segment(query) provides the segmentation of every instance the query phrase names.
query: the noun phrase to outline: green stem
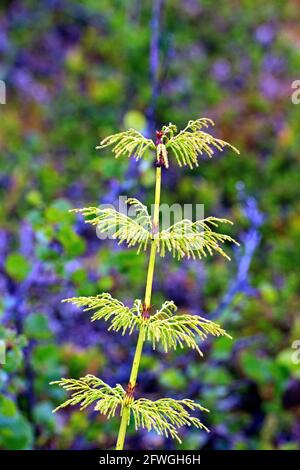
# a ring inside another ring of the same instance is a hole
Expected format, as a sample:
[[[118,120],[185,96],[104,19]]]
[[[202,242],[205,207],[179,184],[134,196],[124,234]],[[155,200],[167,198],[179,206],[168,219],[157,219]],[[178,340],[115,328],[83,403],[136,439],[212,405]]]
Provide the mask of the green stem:
[[[151,300],[156,253],[157,249],[157,241],[154,237],[152,241],[148,267],[145,294],[144,300],[145,308],[149,309],[151,305]],[[145,337],[144,327],[141,326],[134,357],[129,382],[132,388],[137,384],[136,383]],[[116,448],[116,450],[123,450],[127,427],[129,423],[130,413],[130,408],[128,404],[124,404],[122,408],[122,413]],[[159,166],[156,171],[155,197],[153,221],[154,234],[159,229],[159,211],[161,188],[161,169]]]

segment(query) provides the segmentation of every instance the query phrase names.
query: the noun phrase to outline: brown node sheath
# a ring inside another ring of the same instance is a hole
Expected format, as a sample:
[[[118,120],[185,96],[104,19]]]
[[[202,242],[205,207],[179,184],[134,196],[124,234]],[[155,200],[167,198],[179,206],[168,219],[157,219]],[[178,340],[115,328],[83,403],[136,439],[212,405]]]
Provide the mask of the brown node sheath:
[[[159,159],[158,161],[156,158],[155,165],[157,167],[166,168],[165,161],[162,155],[163,154],[160,154]]]
[[[132,386],[130,381],[127,386],[124,400],[124,404],[127,405],[131,404],[133,402],[134,398],[134,393],[136,386],[136,384]]]
[[[159,157],[160,158],[156,158],[155,162],[155,166],[157,167],[166,168],[166,163],[164,158],[162,152],[160,152]],[[156,141],[155,143],[157,147],[162,144],[163,144],[163,136],[166,134],[161,130],[157,131],[156,129]]]
[[[144,319],[148,319],[150,316],[150,312],[151,306],[152,305],[148,306],[144,303],[142,305],[142,318]]]
[[[153,221],[152,222],[152,228],[151,233],[153,239],[159,232],[159,229],[158,224]]]
[[[159,130],[161,131],[156,131],[156,146],[158,146],[158,145],[162,144],[162,138],[164,134],[163,131]]]

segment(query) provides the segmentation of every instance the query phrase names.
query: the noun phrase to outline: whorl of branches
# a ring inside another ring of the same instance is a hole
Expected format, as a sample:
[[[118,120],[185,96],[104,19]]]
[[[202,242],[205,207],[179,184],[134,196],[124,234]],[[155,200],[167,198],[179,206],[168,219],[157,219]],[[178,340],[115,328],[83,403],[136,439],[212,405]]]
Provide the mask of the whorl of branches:
[[[145,138],[142,134],[133,129],[112,135],[102,140],[97,149],[101,149],[112,145],[112,151],[117,159],[122,155],[129,157],[133,156],[138,160],[144,156],[147,149],[155,151],[156,149],[158,155],[162,155],[165,163],[165,168],[169,167],[168,153],[171,152],[174,156],[177,162],[180,167],[187,165],[192,169],[198,165],[198,155],[206,154],[209,157],[213,157],[215,150],[222,151],[227,147],[230,148],[239,155],[239,151],[234,146],[223,140],[214,137],[202,129],[214,126],[214,122],[210,119],[206,118],[200,118],[196,120],[190,120],[184,129],[177,133],[177,127],[170,122],[169,125],[162,128],[162,135],[161,142],[156,146],[153,140]]]
[[[177,400],[166,398],[153,401],[143,398],[126,402],[126,392],[120,384],[112,387],[93,375],[88,375],[79,379],[69,379],[63,378],[57,381],[51,382],[52,385],[58,385],[66,391],[70,393],[71,397],[57,407],[53,412],[55,412],[68,406],[80,405],[81,411],[90,405],[94,404],[94,410],[99,412],[104,415],[109,419],[117,414],[122,415],[123,408],[126,404],[130,410],[128,421],[133,417],[135,428],[143,428],[149,431],[153,429],[159,434],[176,439],[181,442],[177,430],[183,426],[193,426],[209,431],[201,422],[198,418],[190,414],[190,411],[209,411],[200,405],[189,399]]]
[[[91,320],[93,321],[102,319],[109,323],[108,330],[112,330],[117,332],[121,330],[123,335],[127,333],[131,334],[142,327],[144,328],[145,339],[151,342],[154,350],[160,344],[165,352],[174,349],[187,347],[195,350],[202,355],[198,342],[206,339],[207,335],[218,336],[224,336],[231,337],[218,324],[197,315],[185,314],[176,314],[177,308],[173,301],[166,301],[158,311],[153,315],[146,319],[143,317],[143,306],[141,300],[135,300],[132,309],[124,305],[124,304],[107,293],[104,293],[97,296],[83,297],[75,297],[63,300],[67,302],[80,307],[85,307],[84,311],[92,312]]]
[[[202,220],[192,221],[185,219],[178,222],[168,228],[153,235],[154,229],[152,221],[146,206],[136,199],[131,198],[127,200],[128,204],[135,208],[135,217],[130,217],[112,208],[106,208],[102,209],[94,207],[90,207],[81,209],[74,209],[71,211],[82,213],[86,218],[86,223],[97,226],[97,233],[101,234],[105,233],[113,239],[119,239],[119,244],[125,242],[128,247],[132,247],[137,246],[137,253],[148,248],[151,241],[155,239],[157,252],[163,257],[169,252],[176,259],[188,258],[200,259],[209,255],[213,255],[215,251],[230,260],[230,258],[223,249],[221,245],[225,242],[230,242],[239,245],[231,236],[214,231],[213,228],[219,226],[219,224],[228,224],[232,225],[232,222],[224,218],[208,217]]]

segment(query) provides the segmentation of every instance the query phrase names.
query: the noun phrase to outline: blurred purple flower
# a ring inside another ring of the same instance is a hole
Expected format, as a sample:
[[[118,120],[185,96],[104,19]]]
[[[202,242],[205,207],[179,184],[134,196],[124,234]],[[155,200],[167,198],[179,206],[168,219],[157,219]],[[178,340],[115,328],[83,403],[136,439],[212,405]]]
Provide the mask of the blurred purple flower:
[[[255,31],[255,39],[261,44],[265,46],[269,45],[273,40],[275,35],[274,27],[270,24],[265,23],[266,24],[264,24],[259,25]]]
[[[121,186],[119,181],[115,179],[111,179],[109,182],[109,189],[103,197],[101,202],[104,204],[111,204],[115,203],[120,194]]]
[[[31,256],[33,253],[34,234],[33,230],[31,226],[28,221],[23,221],[20,226],[19,235],[19,250],[21,254],[27,258]]]
[[[32,77],[31,73],[24,69],[18,69],[13,72],[13,75],[11,80],[13,85],[27,98],[33,99],[41,104],[49,102],[49,95],[45,86],[41,84],[36,82]]]
[[[32,80],[30,73],[23,69],[18,68],[14,71],[12,79],[12,83],[18,88],[23,91],[25,91],[31,86]]]
[[[281,86],[280,82],[271,74],[269,73],[263,73],[260,79],[259,86],[260,90],[262,94],[266,99],[271,100],[278,98],[280,94]]]
[[[264,57],[263,64],[263,69],[267,72],[274,74],[278,74],[283,73],[286,67],[286,62],[284,58],[282,57],[277,56],[273,54],[268,54]]]
[[[4,229],[0,229],[0,265],[2,265],[6,256],[8,247],[8,234]]]
[[[1,28],[3,27],[0,24],[0,51],[1,53],[5,53],[9,50],[10,44],[8,40],[7,34],[5,30]]]
[[[72,260],[67,262],[66,262],[64,267],[65,271],[67,274],[71,274],[75,272],[76,271],[81,268],[81,264],[79,260]]]
[[[242,246],[235,251],[237,266],[236,274],[230,283],[226,292],[219,305],[211,315],[210,318],[216,318],[229,306],[237,293],[242,292],[247,295],[254,295],[255,291],[250,284],[250,275],[249,271],[254,254],[260,242],[261,238],[260,229],[265,219],[264,214],[259,210],[256,199],[251,196],[247,196],[245,192],[243,183],[238,183],[237,188],[242,205],[242,209],[249,222],[249,228],[245,233],[240,236],[240,241],[242,242]]]
[[[248,196],[244,203],[243,210],[246,216],[249,221],[255,228],[259,228],[262,224],[264,221],[265,217],[262,213],[258,208],[257,202],[255,198],[250,196]]]
[[[224,59],[219,59],[214,62],[214,63],[212,67],[212,74],[214,78],[218,81],[222,82],[229,78],[231,70],[231,69],[230,65],[228,61]]]

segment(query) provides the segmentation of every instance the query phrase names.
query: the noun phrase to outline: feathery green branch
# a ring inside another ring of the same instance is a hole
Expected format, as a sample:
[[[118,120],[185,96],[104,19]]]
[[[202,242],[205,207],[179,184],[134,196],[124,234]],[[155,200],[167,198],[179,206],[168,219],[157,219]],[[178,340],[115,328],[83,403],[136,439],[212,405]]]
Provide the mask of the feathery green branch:
[[[125,395],[125,391],[121,385],[119,384],[112,388],[100,379],[92,375],[88,375],[79,379],[69,379],[63,378],[58,381],[51,382],[52,385],[57,385],[69,392],[71,392],[71,398],[67,400],[55,409],[53,412],[70,405],[75,405],[80,404],[80,409],[82,410],[97,400],[97,403],[95,409],[106,415],[108,419],[114,416],[119,405],[121,406]]]
[[[186,425],[189,426],[193,425],[197,428],[201,428],[207,431],[210,431],[201,422],[199,419],[191,415],[188,410],[195,411],[193,410],[209,411],[193,401],[188,399],[180,400],[176,400],[169,398],[165,398],[153,401],[143,398],[133,401],[130,407],[130,411],[132,412],[136,429],[143,428],[149,431],[153,429],[158,434],[177,439],[181,443],[177,430],[179,428]]]
[[[173,301],[166,301],[163,305],[154,315],[150,317],[145,326],[145,335],[146,339],[152,342],[153,349],[155,349],[157,344],[161,344],[166,352],[171,349],[184,348],[185,346],[196,350],[201,356],[203,355],[197,343],[198,340],[203,341],[209,333],[213,336],[224,336],[231,337],[219,325],[207,319],[201,317],[197,315],[185,314],[173,315],[177,308]]]
[[[187,165],[192,169],[198,165],[198,155],[205,154],[212,158],[215,150],[222,151],[227,147],[231,149],[238,154],[240,153],[234,146],[223,140],[214,137],[202,129],[214,126],[214,122],[210,119],[206,118],[200,118],[196,120],[190,120],[184,129],[177,133],[177,127],[171,123],[167,126],[163,126],[161,133],[161,142],[156,145],[153,140],[145,138],[142,134],[133,129],[109,136],[101,141],[100,145],[95,148],[101,149],[111,145],[116,158],[122,155],[129,157],[134,155],[137,160],[143,157],[147,149],[156,151],[158,161],[162,160],[165,167],[169,167],[168,152],[172,152],[179,166]]]
[[[141,202],[133,198],[131,198],[126,201],[135,208],[135,218],[128,217],[127,215],[119,212],[112,208],[106,208],[102,209],[93,207],[78,209],[72,209],[73,212],[81,213],[88,219],[84,222],[97,226],[97,233],[107,233],[114,239],[119,239],[119,244],[125,242],[130,248],[138,244],[138,254],[142,249],[146,251],[151,235],[150,231],[152,224],[147,208]]]
[[[132,309],[128,308],[121,302],[113,297],[108,293],[103,293],[97,296],[81,297],[76,297],[64,299],[63,302],[71,303],[79,307],[86,307],[84,311],[94,311],[90,321],[101,320],[110,321],[109,331],[113,330],[117,332],[121,330],[124,336],[128,329],[129,334],[131,334],[135,328],[139,326],[141,318],[136,314],[140,312],[140,301],[136,300]]]
[[[230,258],[219,245],[227,241],[239,245],[233,238],[228,235],[213,231],[210,225],[218,227],[218,223],[223,223],[232,224],[232,222],[226,219],[221,219],[214,217],[208,217],[208,218],[194,222],[185,219],[176,223],[167,229],[160,232],[158,236],[158,240],[157,249],[162,257],[168,252],[178,259],[185,257],[194,259],[199,258],[206,257],[207,254],[212,255],[214,251],[220,254],[230,260]]]
[[[143,157],[144,153],[148,148],[154,150],[155,150],[155,146],[154,142],[150,139],[145,138],[144,136],[134,129],[130,129],[127,131],[119,133],[109,136],[100,142],[100,145],[95,148],[98,149],[102,149],[108,146],[113,146],[112,151],[115,155],[116,159],[117,158],[122,155],[129,157],[134,156],[138,160]]]
[[[159,434],[174,438],[181,442],[176,429],[186,425],[208,430],[197,417],[193,416],[188,412],[197,410],[204,411],[209,411],[200,405],[191,400],[186,399],[182,400],[175,400],[170,398],[166,398],[154,401],[143,398],[136,400],[133,399],[126,403],[130,410],[128,422],[132,413],[136,429],[140,428],[153,429]],[[94,409],[104,415],[109,419],[117,414],[121,416],[126,399],[126,392],[120,384],[111,387],[100,379],[92,375],[88,375],[79,379],[69,379],[63,378],[57,381],[51,382],[51,385],[58,385],[68,392],[71,392],[71,397],[55,409],[54,412],[66,407],[80,404],[80,410],[84,409],[95,402]]]
[[[206,154],[210,157],[212,157],[214,153],[214,148],[222,152],[226,146],[230,148],[239,154],[239,151],[232,145],[220,139],[218,139],[207,133],[202,130],[203,127],[207,128],[210,125],[214,125],[214,122],[210,119],[203,118],[189,121],[186,127],[176,135],[171,137],[165,144],[167,151],[171,150],[173,153],[179,166],[188,165],[192,170],[194,166],[198,166],[198,155]]]
[[[211,228],[223,223],[232,224],[232,222],[224,218],[208,217],[205,219],[193,222],[189,220],[185,219],[178,222],[168,228],[153,235],[154,227],[146,206],[136,199],[131,198],[126,201],[135,208],[136,212],[135,218],[132,218],[111,208],[100,209],[93,207],[78,209],[74,209],[71,211],[81,213],[87,218],[85,222],[97,226],[97,232],[110,234],[113,239],[119,239],[119,244],[124,242],[130,247],[138,246],[137,253],[147,249],[153,237],[157,240],[157,251],[163,258],[168,252],[178,259],[187,258],[200,259],[217,252],[226,258],[230,260],[230,258],[220,245],[226,242],[231,242],[239,246],[238,242],[228,235],[216,232]]]

